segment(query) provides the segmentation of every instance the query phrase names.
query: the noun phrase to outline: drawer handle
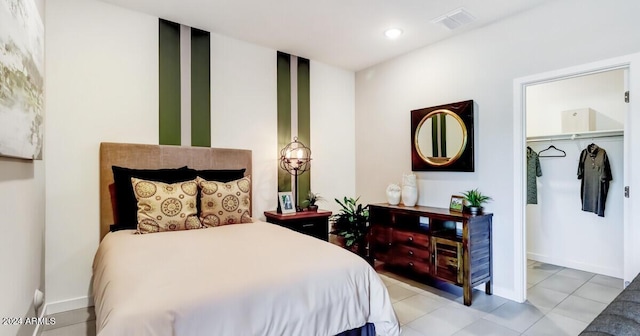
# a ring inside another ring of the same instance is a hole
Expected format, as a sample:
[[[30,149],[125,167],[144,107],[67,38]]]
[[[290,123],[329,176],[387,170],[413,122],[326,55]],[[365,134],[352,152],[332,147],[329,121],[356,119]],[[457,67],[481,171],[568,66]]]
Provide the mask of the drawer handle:
[[[411,257],[412,256],[414,255],[414,252],[411,250],[409,250],[408,253]]]
[[[414,263],[413,262],[409,262],[408,265],[410,267],[414,267]]]
[[[305,228],[309,227],[313,227],[315,225],[312,223],[308,224],[304,224],[301,226]]]
[[[413,236],[409,236],[411,237],[408,237],[408,241],[411,242],[413,242]]]

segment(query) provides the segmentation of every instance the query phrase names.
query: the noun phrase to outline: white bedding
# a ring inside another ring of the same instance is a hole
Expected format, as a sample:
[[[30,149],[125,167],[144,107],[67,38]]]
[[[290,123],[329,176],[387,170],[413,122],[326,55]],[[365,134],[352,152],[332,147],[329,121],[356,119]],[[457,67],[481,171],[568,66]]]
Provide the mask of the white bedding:
[[[339,247],[272,224],[257,222],[196,230],[136,235],[130,230],[109,233],[100,244],[94,260],[94,294],[98,336],[155,335],[232,335],[318,335],[327,336],[363,326],[367,322],[374,323],[378,335],[397,336],[401,332],[387,290],[376,273],[363,259]]]

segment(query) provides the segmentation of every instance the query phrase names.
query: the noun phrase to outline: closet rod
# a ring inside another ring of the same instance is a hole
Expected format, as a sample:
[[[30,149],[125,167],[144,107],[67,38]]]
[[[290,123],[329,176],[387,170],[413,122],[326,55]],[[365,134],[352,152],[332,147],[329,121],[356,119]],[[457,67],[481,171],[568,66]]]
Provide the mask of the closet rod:
[[[570,134],[564,134],[541,136],[537,136],[527,137],[527,142],[538,142],[560,140],[590,139],[596,138],[615,137],[624,136],[624,130],[616,130],[614,131],[597,131],[580,133]]]

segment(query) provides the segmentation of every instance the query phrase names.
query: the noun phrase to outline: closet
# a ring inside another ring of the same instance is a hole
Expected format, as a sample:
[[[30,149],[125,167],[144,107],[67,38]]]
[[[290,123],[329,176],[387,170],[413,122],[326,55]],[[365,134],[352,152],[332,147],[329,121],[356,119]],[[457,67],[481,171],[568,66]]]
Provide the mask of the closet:
[[[624,267],[624,202],[624,126],[628,105],[624,101],[625,83],[625,69],[618,69],[528,86],[526,90],[526,121],[527,153],[537,153],[542,175],[534,179],[537,192],[535,202],[528,201],[526,207],[526,253],[528,259],[575,269],[622,278]],[[582,210],[581,191],[581,181],[578,177],[578,168],[581,151],[593,144],[606,151],[612,175],[606,199],[604,216]]]

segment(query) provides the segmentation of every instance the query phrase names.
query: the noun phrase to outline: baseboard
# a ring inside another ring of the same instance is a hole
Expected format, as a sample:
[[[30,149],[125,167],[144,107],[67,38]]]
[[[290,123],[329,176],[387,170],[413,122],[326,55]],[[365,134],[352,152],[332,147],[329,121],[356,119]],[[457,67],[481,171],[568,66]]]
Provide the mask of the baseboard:
[[[94,302],[93,297],[86,296],[67,300],[52,302],[46,304],[47,309],[47,313],[49,315],[71,310],[90,307],[94,306]]]
[[[585,263],[582,263],[564,259],[551,257],[547,255],[529,252],[527,252],[527,258],[531,260],[560,266],[574,269],[613,277],[618,278],[623,278],[622,270]]]
[[[37,336],[41,335],[42,331],[42,328],[43,324],[38,323],[35,328],[33,332],[33,336]],[[42,320],[47,314],[47,304],[44,304],[38,317],[39,320]]]

